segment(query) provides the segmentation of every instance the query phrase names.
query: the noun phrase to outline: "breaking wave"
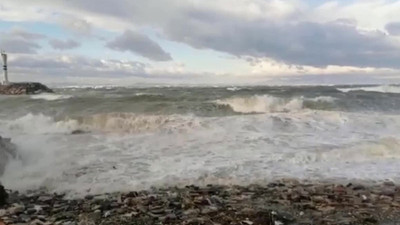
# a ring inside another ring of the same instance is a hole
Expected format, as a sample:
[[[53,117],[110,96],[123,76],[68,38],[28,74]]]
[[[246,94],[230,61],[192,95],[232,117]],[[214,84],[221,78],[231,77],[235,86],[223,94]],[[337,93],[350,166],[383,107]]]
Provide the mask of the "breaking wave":
[[[56,120],[52,117],[41,114],[36,115],[31,113],[12,121],[0,121],[0,126],[9,132],[32,134],[46,134],[69,133],[74,130],[81,130],[93,132],[120,133],[162,132],[183,132],[188,131],[194,128],[198,128],[203,126],[202,122],[197,118],[192,116],[170,115],[145,115],[130,113],[112,113],[98,114],[76,118],[67,118],[60,120]]]
[[[163,94],[157,93],[152,93],[138,92],[140,93],[136,93],[135,96],[163,96]]]
[[[288,113],[217,117],[210,118],[185,115],[148,115],[129,113],[105,113],[72,118],[55,119],[41,114],[29,114],[16,120],[0,121],[0,134],[5,133],[17,144],[25,162],[10,162],[2,179],[12,189],[25,190],[43,187],[55,192],[69,192],[86,195],[89,189],[92,194],[125,190],[126,188],[145,189],[154,186],[167,186],[216,183],[221,184],[243,184],[283,177],[296,177],[300,179],[372,179],[395,178],[400,180],[398,163],[400,140],[397,133],[400,122],[400,117],[396,115],[390,116],[341,112],[304,110],[299,112]],[[87,129],[93,132],[82,135],[68,135],[74,129]],[[190,131],[189,135],[182,135],[182,131]],[[118,135],[126,131],[129,135]]]
[[[106,114],[98,114],[71,120],[77,124],[77,128],[81,129],[102,131],[105,132],[128,133],[152,132],[161,131],[187,131],[196,127],[201,127],[202,125],[200,121],[194,117],[189,116],[171,115],[143,115],[131,113],[108,113]]]
[[[31,99],[40,100],[44,100],[51,101],[67,99],[72,98],[72,96],[70,95],[61,95],[44,93],[42,94],[34,95],[30,96]]]
[[[288,99],[284,98],[280,98],[267,95],[253,95],[255,96],[243,97],[234,97],[226,99],[216,101],[217,104],[229,106],[233,111],[240,113],[264,113],[287,112],[293,112],[298,111],[304,108],[304,103],[308,101],[315,102],[324,102],[331,103],[335,101],[335,98],[328,96],[322,96],[314,98],[305,98],[301,97]]]
[[[239,87],[229,87],[227,88],[226,89],[226,90],[231,91],[238,91],[243,89]]]
[[[337,90],[338,90],[345,93],[355,91],[375,92],[386,93],[400,93],[400,86],[390,86],[387,85],[383,86],[379,86],[363,87],[345,88],[337,88]]]

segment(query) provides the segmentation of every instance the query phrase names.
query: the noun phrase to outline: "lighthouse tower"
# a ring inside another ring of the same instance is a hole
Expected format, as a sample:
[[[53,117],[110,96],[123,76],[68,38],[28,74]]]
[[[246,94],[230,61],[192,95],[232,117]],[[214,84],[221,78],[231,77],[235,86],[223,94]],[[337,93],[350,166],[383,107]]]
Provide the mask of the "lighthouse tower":
[[[4,85],[8,85],[9,83],[8,78],[7,63],[7,54],[3,51],[1,51],[1,55],[3,62],[3,73],[4,77],[2,83]]]

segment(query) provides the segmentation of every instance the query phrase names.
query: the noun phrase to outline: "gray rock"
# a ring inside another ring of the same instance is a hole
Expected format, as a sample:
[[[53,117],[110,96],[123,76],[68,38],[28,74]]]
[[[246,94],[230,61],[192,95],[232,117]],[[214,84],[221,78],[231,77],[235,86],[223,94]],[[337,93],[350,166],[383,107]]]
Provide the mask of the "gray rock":
[[[40,220],[36,219],[29,224],[31,225],[44,225],[45,223]]]
[[[5,190],[4,185],[3,187],[0,183],[0,207],[6,204],[6,203],[8,196],[7,192]],[[1,171],[1,167],[0,169]],[[0,174],[1,176],[1,172]]]
[[[24,212],[25,208],[25,207],[26,206],[15,203],[12,207],[8,208],[8,214],[12,215],[19,214],[23,212]]]
[[[38,211],[34,208],[30,208],[26,210],[26,213],[30,215],[34,214]]]
[[[45,195],[43,195],[39,197],[38,200],[40,202],[48,203],[52,202],[53,198],[53,196]]]
[[[70,221],[66,221],[68,222],[65,222],[61,225],[76,225],[76,222]]]
[[[204,207],[201,211],[202,214],[208,214],[218,212],[218,208],[213,206],[208,206]]]
[[[83,130],[77,129],[78,130],[74,130],[70,133],[73,135],[76,135],[88,133],[88,132]]]
[[[7,213],[8,212],[4,209],[0,209],[0,218],[5,216]]]

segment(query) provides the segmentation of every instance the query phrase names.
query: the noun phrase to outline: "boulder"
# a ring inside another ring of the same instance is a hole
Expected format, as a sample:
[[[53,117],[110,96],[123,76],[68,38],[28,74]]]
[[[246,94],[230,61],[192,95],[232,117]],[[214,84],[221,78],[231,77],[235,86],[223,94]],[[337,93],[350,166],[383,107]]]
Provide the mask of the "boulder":
[[[0,176],[3,175],[4,171],[5,168],[10,159],[14,159],[17,158],[17,149],[15,145],[10,141],[12,140],[8,138],[4,138],[0,136]]]
[[[8,197],[8,195],[4,187],[4,185],[3,187],[0,183],[0,207],[4,206],[6,203],[6,201]]]
[[[53,90],[52,90],[46,86],[40,83],[32,82],[26,82],[22,83],[13,83],[6,85],[0,85],[0,94],[5,95],[21,95],[38,94],[46,92],[47,93],[53,93]]]

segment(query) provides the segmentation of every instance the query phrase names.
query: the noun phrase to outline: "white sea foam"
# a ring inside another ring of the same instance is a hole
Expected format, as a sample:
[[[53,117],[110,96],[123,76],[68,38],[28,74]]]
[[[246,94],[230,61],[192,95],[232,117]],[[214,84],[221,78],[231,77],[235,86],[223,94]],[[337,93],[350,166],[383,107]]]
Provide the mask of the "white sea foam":
[[[238,87],[227,87],[229,88],[225,88],[230,91],[235,91],[242,90],[242,88]]]
[[[36,115],[30,113],[16,120],[4,121],[0,121],[0,126],[2,126],[9,132],[13,133],[36,134],[69,134],[71,131],[80,129],[82,130],[94,132],[102,132],[120,134],[156,132],[184,132],[195,128],[200,129],[203,125],[198,118],[192,116],[170,115],[143,115],[131,113],[113,113],[97,114],[76,118],[66,118],[62,120],[55,120],[51,117],[40,114]]]
[[[347,93],[347,92],[356,91],[376,92],[385,93],[400,93],[400,86],[390,86],[387,85],[383,86],[379,86],[363,87],[345,88],[337,88],[339,91]]]
[[[32,99],[39,100],[43,100],[52,101],[66,99],[72,98],[72,96],[70,95],[61,95],[55,94],[44,93],[36,95],[31,95],[30,98]]]
[[[0,131],[2,131],[8,135],[17,134],[57,134],[69,132],[69,131],[74,129],[76,125],[75,125],[73,121],[68,121],[56,122],[52,117],[46,116],[42,114],[37,114],[37,115],[29,113],[29,114],[14,120],[0,120]]]
[[[113,89],[121,86],[113,85],[69,85],[67,86],[60,86],[60,88],[75,89],[106,89],[110,90],[108,89]]]
[[[283,177],[295,177],[301,179],[392,179],[399,182],[400,135],[397,134],[400,126],[400,116],[396,116],[325,111],[300,110],[289,113],[275,112],[264,114],[224,117],[204,117],[168,115],[162,116],[155,116],[131,114],[100,114],[77,119],[56,120],[46,116],[29,114],[16,120],[0,120],[0,135],[10,136],[21,152],[22,161],[15,161],[8,166],[1,180],[8,188],[23,190],[44,186],[52,191],[66,191],[79,194],[107,192],[147,188],[156,185],[203,184],[211,183],[230,184],[247,184],[251,182],[261,182]],[[70,131],[84,126],[113,132],[93,132],[80,135],[69,135]],[[127,131],[121,135],[120,131]]]
[[[266,95],[254,95],[256,96],[242,97],[234,97],[222,100],[218,100],[217,103],[223,105],[227,105],[231,107],[234,111],[242,113],[257,113],[280,112],[285,112],[294,111],[302,109],[303,105],[303,100],[299,98],[287,100],[274,97]]]
[[[163,96],[163,94],[159,93],[153,93],[139,92],[140,93],[135,93],[135,96]]]
[[[307,99],[311,101],[322,102],[326,102],[331,103],[337,100],[336,98],[329,96],[321,96],[313,98]]]
[[[326,102],[331,103],[337,99],[329,96],[321,96],[314,98],[305,98],[301,97],[291,98],[288,99],[275,97],[267,95],[253,95],[255,96],[241,97],[234,97],[226,99],[216,101],[218,104],[230,106],[235,112],[244,113],[263,113],[286,112],[295,112],[303,109],[303,105],[304,101]]]
[[[130,133],[153,132],[160,132],[186,131],[190,129],[199,128],[202,126],[200,121],[196,118],[191,116],[169,115],[143,115],[131,113],[109,113],[105,114],[97,114],[77,119],[66,120],[67,124],[75,123],[75,126],[80,129],[91,130],[106,132],[121,133]]]

